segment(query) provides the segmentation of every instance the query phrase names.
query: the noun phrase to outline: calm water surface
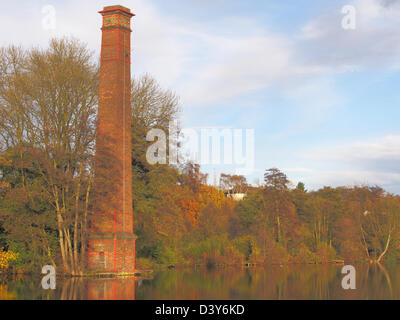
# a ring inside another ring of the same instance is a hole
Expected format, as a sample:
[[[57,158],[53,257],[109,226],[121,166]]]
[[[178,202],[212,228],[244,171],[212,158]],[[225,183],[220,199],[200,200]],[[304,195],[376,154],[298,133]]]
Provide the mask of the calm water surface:
[[[153,279],[97,279],[93,280],[81,279],[57,279],[57,290],[43,290],[41,286],[41,278],[27,276],[11,279],[0,279],[0,299],[104,299],[108,300],[117,299],[165,299],[169,300],[180,299],[247,299],[251,300],[264,299],[400,299],[400,265],[391,265],[381,267],[377,265],[356,265],[357,275],[356,290],[343,290],[341,286],[342,277],[340,265],[307,265],[242,268],[233,267],[209,269],[203,268],[195,269],[191,268],[165,271],[154,273]]]

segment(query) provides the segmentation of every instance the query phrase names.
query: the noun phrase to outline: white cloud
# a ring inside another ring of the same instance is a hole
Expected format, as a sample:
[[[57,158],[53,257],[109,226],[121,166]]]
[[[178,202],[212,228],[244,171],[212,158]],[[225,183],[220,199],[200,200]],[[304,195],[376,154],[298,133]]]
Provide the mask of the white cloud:
[[[294,105],[302,111],[303,116],[298,119],[304,126],[308,124],[305,120],[316,121],[326,118],[331,110],[341,103],[341,98],[336,91],[332,75],[344,72],[368,69],[397,68],[400,60],[400,1],[388,0],[359,0],[349,1],[357,10],[357,30],[344,30],[341,26],[342,14],[339,6],[335,5],[331,10],[306,23],[297,34],[284,34],[270,31],[264,21],[250,20],[244,17],[223,17],[217,21],[191,21],[161,12],[149,0],[120,0],[121,4],[131,8],[137,15],[133,20],[133,59],[132,64],[133,76],[147,72],[154,75],[164,86],[176,89],[185,106],[219,103],[224,104],[248,93],[268,87],[272,87],[285,96]],[[57,29],[53,31],[42,30],[42,5],[25,0],[8,2],[0,13],[0,45],[17,44],[46,46],[50,37],[72,35],[88,43],[90,48],[99,54],[101,35],[101,16],[96,12],[102,9],[105,1],[95,0],[85,2],[76,0],[54,2],[57,14]],[[310,150],[306,158],[312,163],[313,170],[305,168],[292,168],[293,174],[297,169],[312,184],[364,181],[389,185],[399,180],[397,164],[400,157],[399,136],[394,136],[370,141],[354,143],[346,146]],[[337,170],[323,170],[324,163],[328,163]]]
[[[304,111],[314,110],[323,117],[325,112],[341,102],[330,77],[338,73],[356,72],[368,69],[397,68],[400,60],[400,6],[398,1],[356,0],[349,3],[355,6],[357,13],[357,30],[344,30],[341,24],[343,17],[340,6],[333,7],[326,13],[305,24],[296,36],[272,33],[256,21],[252,23],[244,22],[246,32],[244,37],[242,28],[239,36],[235,36],[235,32],[224,36],[222,31],[197,38],[201,48],[207,48],[207,52],[203,53],[205,64],[198,64],[199,69],[190,69],[194,74],[188,77],[187,82],[180,88],[187,103],[204,104],[225,101],[253,91],[273,86],[291,99],[299,99],[298,105],[309,105]],[[204,33],[204,30],[197,30],[194,34]]]
[[[393,192],[399,192],[400,178],[400,168],[398,164],[400,160],[400,136],[386,136],[381,138],[367,141],[358,141],[338,146],[313,148],[299,155],[299,159],[305,160],[312,169],[305,168],[295,169],[287,171],[302,176],[299,180],[303,181],[313,188],[318,188],[324,185],[330,185],[334,186],[362,184],[369,185],[379,185]]]
[[[294,173],[310,173],[314,172],[314,170],[309,168],[302,168],[298,167],[300,168],[283,168],[282,170],[283,172]]]
[[[397,193],[400,192],[399,183],[400,185],[400,174],[396,173],[386,173],[369,171],[353,170],[317,170],[311,175],[305,175],[297,180],[304,182],[309,190],[316,190],[325,186],[337,187],[342,186],[346,186],[351,187],[356,185],[369,186],[377,185],[388,191]]]
[[[298,55],[301,62],[309,65],[324,66],[332,73],[370,69],[397,68],[400,57],[400,6],[398,1],[368,0],[355,0],[348,3],[356,8],[356,30],[346,30],[342,28],[342,20],[344,16],[341,12],[341,7],[337,5],[318,17],[306,23],[298,37]]]
[[[272,34],[266,35],[257,35],[249,34],[248,37],[228,37],[208,35],[202,38],[203,45],[211,49],[206,53],[208,63],[200,69],[196,70],[191,81],[184,88],[184,96],[188,102],[195,103],[209,103],[231,98],[250,91],[264,88],[285,77],[290,73],[290,56],[292,51],[290,45],[286,39]]]
[[[196,21],[174,20],[174,16],[161,14],[150,2],[142,0],[121,1],[138,15],[133,20],[133,52],[132,71],[135,76],[146,72],[155,76],[164,86],[176,89],[182,98],[184,105],[205,105],[210,103],[223,102],[246,93],[275,85],[279,86],[292,81],[296,78],[323,72],[324,67],[295,64],[294,59],[295,49],[293,41],[286,36],[269,32],[264,25],[242,17],[222,19],[216,23],[200,24]],[[56,36],[73,36],[87,42],[90,48],[99,54],[101,17],[97,12],[103,7],[103,1],[84,2],[74,0],[55,4],[57,23],[56,31],[44,30],[40,26],[43,18],[42,5],[35,5],[24,1],[27,5],[18,5],[23,8],[19,12],[24,23],[18,23],[14,16],[6,15],[1,23],[13,28],[13,33],[8,32],[6,27],[0,28],[0,44],[21,43],[25,46],[37,45],[46,46],[50,38]]]
[[[328,161],[339,161],[355,163],[359,164],[360,161],[365,162],[373,160],[385,160],[400,161],[400,136],[390,135],[375,140],[354,142],[349,144],[335,147],[326,147],[318,148],[303,154],[303,157],[307,159],[321,161],[321,160]]]
[[[133,9],[137,14],[133,21],[133,73],[137,75],[146,72],[153,74],[166,87],[175,88],[182,97],[183,103],[187,105],[204,105],[212,103],[225,102],[244,94],[272,86],[278,90],[303,90],[305,79],[312,85],[317,83],[321,80],[313,77],[382,66],[395,67],[400,59],[400,6],[398,1],[358,0],[351,2],[357,9],[357,30],[347,31],[341,28],[342,15],[339,8],[335,7],[330,11],[305,24],[297,35],[287,35],[270,32],[264,22],[249,19],[245,17],[224,17],[219,20],[205,24],[194,21],[190,21],[160,12],[151,2],[142,0],[129,0],[120,3]],[[0,44],[21,43],[25,45],[46,45],[51,36],[72,35],[88,43],[90,47],[98,53],[100,45],[100,30],[101,19],[97,11],[103,7],[103,1],[95,0],[88,2],[73,0],[64,3],[59,2],[55,3],[57,15],[57,28],[54,32],[41,29],[42,6],[25,1],[8,5],[7,10],[2,11],[0,23]],[[332,88],[325,86],[332,96],[336,94]]]
[[[21,44],[25,47],[36,46],[46,46],[50,38],[54,37],[73,36],[87,43],[90,49],[97,53],[97,57],[100,53],[101,33],[101,17],[98,13],[104,6],[104,1],[83,1],[72,0],[67,2],[58,2],[53,4],[56,11],[56,30],[46,30],[42,28],[42,20],[44,16],[41,11],[44,5],[25,1],[15,2],[12,6],[11,15],[7,12],[0,13],[0,45],[5,46],[11,44]],[[172,21],[166,16],[161,14],[150,2],[142,0],[119,1],[138,15],[132,19],[132,47],[133,53],[132,68],[133,74],[151,73],[165,86],[172,86],[183,71],[183,65],[188,53],[186,44],[180,37],[179,25]]]

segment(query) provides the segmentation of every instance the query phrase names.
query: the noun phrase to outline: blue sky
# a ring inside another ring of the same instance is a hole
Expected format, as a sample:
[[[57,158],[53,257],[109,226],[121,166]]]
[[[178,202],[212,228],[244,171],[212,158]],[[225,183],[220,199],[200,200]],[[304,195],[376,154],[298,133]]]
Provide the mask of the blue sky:
[[[135,13],[133,38],[133,76],[149,73],[158,79],[164,87],[174,89],[182,99],[182,127],[226,127],[255,130],[255,171],[248,176],[249,182],[262,181],[264,169],[277,167],[283,170],[293,182],[304,181],[309,190],[326,185],[378,184],[391,192],[400,193],[400,125],[399,91],[400,81],[400,0],[358,0],[332,1],[290,0],[284,1],[194,0],[190,1],[174,0],[120,0],[120,4],[129,7]],[[34,1],[20,0],[5,3],[0,14],[0,45],[21,44],[27,47],[34,45],[46,46],[49,38],[56,36],[72,35],[88,43],[90,48],[99,54],[101,18],[97,13],[103,6],[113,4],[107,1]],[[344,16],[341,12],[343,5],[352,5],[356,10],[356,30],[344,30],[340,24]],[[41,10],[46,5],[53,5],[56,10],[56,30],[44,30],[41,25],[43,17]],[[205,166],[207,172],[234,172],[235,166]]]

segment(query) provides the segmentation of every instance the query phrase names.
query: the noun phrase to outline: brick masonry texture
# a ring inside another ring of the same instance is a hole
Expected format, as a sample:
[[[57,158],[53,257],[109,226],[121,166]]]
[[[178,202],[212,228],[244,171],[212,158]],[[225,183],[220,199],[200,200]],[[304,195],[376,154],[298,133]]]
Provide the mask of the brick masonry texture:
[[[88,269],[101,273],[133,273],[135,269],[135,241],[136,237],[133,232],[131,145],[130,73],[130,20],[133,15],[130,10],[121,6],[106,7],[100,13],[103,17],[98,112],[96,146],[94,189],[94,203],[90,226],[90,233],[88,247]]]

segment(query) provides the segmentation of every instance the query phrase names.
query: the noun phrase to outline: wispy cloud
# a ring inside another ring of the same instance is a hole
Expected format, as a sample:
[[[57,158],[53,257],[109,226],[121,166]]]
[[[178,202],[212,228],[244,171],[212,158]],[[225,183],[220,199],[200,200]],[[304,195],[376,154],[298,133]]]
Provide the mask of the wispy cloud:
[[[294,119],[276,126],[277,130],[268,132],[268,138],[275,137],[276,147],[273,160],[278,167],[282,162],[290,174],[315,186],[326,184],[350,184],[358,181],[388,185],[400,185],[398,162],[400,155],[399,147],[400,137],[394,135],[369,141],[354,142],[344,146],[339,143],[321,148],[312,148],[305,154],[300,155],[301,163],[294,157],[291,164],[283,150],[282,140],[287,142],[286,149],[293,147],[288,141],[305,128],[313,128],[323,121],[327,122],[346,98],[346,92],[339,91],[336,77],[347,73],[380,70],[398,70],[400,58],[400,0],[353,0],[347,2],[356,8],[357,16],[356,30],[345,30],[340,26],[343,17],[340,4],[326,1],[325,11],[303,23],[297,31],[281,32],[279,26],[272,26],[256,17],[230,13],[217,18],[209,18],[205,24],[202,19],[189,19],[178,12],[162,12],[154,1],[144,0],[121,0],[120,4],[130,7],[137,15],[133,21],[133,52],[132,71],[135,76],[145,73],[153,74],[163,86],[175,89],[182,99],[185,116],[191,113],[197,118],[202,117],[202,110],[212,110],[211,117],[224,120],[228,111],[221,106],[231,106],[234,102],[236,108],[256,107],[257,111],[246,117],[247,122],[239,119],[230,125],[251,127],[250,119],[255,123],[261,123],[260,119],[271,117],[271,109],[283,109]],[[6,2],[0,15],[0,45],[17,44],[46,46],[50,38],[56,36],[74,36],[88,43],[89,47],[99,55],[101,16],[96,12],[104,6],[104,0],[94,0],[86,2],[75,0],[64,1],[56,0],[52,1],[57,13],[57,30],[44,30],[41,26],[43,15],[40,9],[49,2],[21,0],[17,2]],[[253,93],[268,89],[278,96],[280,106],[270,105],[261,99],[255,99]],[[271,155],[266,151],[257,162],[266,164]],[[199,6],[213,6],[214,2],[196,1],[192,5]],[[267,130],[262,124],[255,132],[262,135]],[[310,141],[322,132],[311,132]],[[279,113],[279,120],[283,122],[287,116]],[[371,134],[379,137],[379,131]]]
[[[398,1],[366,0],[356,0],[348,3],[356,9],[356,30],[344,30],[341,23],[344,16],[341,12],[341,6],[332,7],[323,14],[305,24],[299,36],[298,53],[304,63],[323,67],[331,72],[342,72],[366,69],[391,68],[397,68],[400,55],[400,6]]]
[[[397,1],[357,0],[353,2],[357,10],[357,30],[347,31],[341,28],[342,15],[339,6],[305,24],[297,34],[285,34],[270,31],[265,21],[251,20],[247,17],[224,17],[217,22],[202,24],[197,21],[190,21],[161,13],[151,2],[140,0],[120,1],[138,13],[134,20],[133,48],[134,52],[133,69],[136,74],[147,72],[155,75],[164,85],[176,88],[187,105],[204,105],[223,102],[246,93],[272,86],[284,90],[288,84],[303,86],[304,80],[314,76],[326,75],[381,64],[394,65],[400,56],[400,7]],[[103,1],[84,2],[73,0],[66,2],[56,2],[57,30],[51,31],[41,29],[42,6],[24,0],[18,7],[18,14],[24,23],[17,23],[14,17],[3,14],[2,22],[14,29],[11,34],[6,27],[0,29],[0,41],[2,45],[15,42],[45,45],[50,37],[55,36],[73,35],[87,42],[92,49],[99,53],[100,34],[99,30],[101,21],[97,11],[103,7]]]
[[[302,180],[315,187],[320,187],[323,185],[344,185],[361,184],[380,185],[388,188],[392,190],[400,191],[400,168],[399,164],[400,158],[400,136],[386,136],[381,138],[372,140],[355,142],[337,146],[326,146],[317,148],[313,148],[304,152],[299,155],[299,159],[304,159],[308,162],[311,169],[306,168],[294,169],[287,171],[295,173],[300,176]]]
[[[360,162],[365,165],[369,165],[376,160],[393,161],[397,163],[400,159],[400,136],[386,136],[378,139],[367,141],[360,141],[338,146],[324,147],[318,148],[303,154],[303,157],[312,160],[339,161],[353,163],[360,165]],[[400,166],[397,165],[399,172],[400,174]],[[387,166],[382,166],[383,169],[387,169]]]

